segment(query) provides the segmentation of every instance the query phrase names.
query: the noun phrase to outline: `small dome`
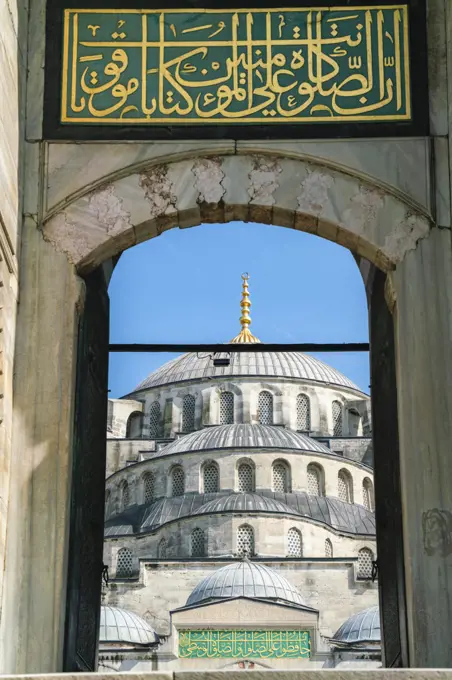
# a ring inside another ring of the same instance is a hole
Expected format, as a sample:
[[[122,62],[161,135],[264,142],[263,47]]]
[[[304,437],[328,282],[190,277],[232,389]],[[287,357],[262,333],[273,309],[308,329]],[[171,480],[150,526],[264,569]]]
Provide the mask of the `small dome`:
[[[100,621],[100,634],[99,639],[100,643],[122,643],[138,645],[149,645],[158,642],[158,637],[156,633],[148,623],[142,618],[130,611],[112,606],[101,606]]]
[[[357,613],[348,618],[340,627],[335,634],[332,639],[333,644],[353,646],[365,643],[381,643],[380,620],[379,606],[374,606]]]
[[[302,516],[298,512],[281,501],[254,493],[235,493],[224,497],[211,500],[200,507],[195,514],[208,514],[226,512],[248,513],[249,512],[260,512],[279,513]]]
[[[282,427],[256,424],[232,424],[210,427],[182,436],[159,451],[153,458],[170,455],[196,451],[226,449],[252,449],[267,448],[324,453],[332,455],[332,451],[326,446],[307,436]]]
[[[263,351],[255,352],[248,352],[232,353],[230,357],[230,365],[226,367],[214,367],[210,356],[198,357],[196,353],[190,353],[182,355],[166,363],[151,374],[135,388],[133,392],[175,383],[190,381],[200,381],[211,378],[265,376],[325,383],[347,388],[361,392],[357,386],[340,372],[319,360],[311,356],[298,352],[267,352]]]
[[[266,566],[244,560],[224,567],[214,572],[201,581],[193,590],[187,601],[187,606],[206,602],[210,600],[227,599],[238,597],[265,599],[305,606],[297,589],[285,578]]]

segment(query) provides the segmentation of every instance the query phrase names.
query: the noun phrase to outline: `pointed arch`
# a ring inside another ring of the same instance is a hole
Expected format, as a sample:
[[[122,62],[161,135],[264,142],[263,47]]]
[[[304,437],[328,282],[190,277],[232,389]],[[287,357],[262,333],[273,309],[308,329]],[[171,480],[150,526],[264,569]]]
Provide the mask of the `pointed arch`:
[[[206,540],[205,533],[201,528],[196,528],[191,532],[190,541],[190,553],[191,557],[204,557],[206,554]]]
[[[161,434],[161,412],[160,403],[156,400],[151,403],[149,413],[149,435],[150,439],[158,438]]]
[[[334,557],[333,556],[333,548],[331,540],[328,537],[325,541],[325,557],[330,558]]]
[[[219,469],[218,465],[215,461],[211,461],[202,466],[202,480],[201,491],[204,493],[214,493],[220,491],[220,486]]]
[[[259,393],[258,398],[258,420],[260,424],[265,425],[273,425],[273,396],[268,390],[264,390]]]
[[[194,431],[195,427],[195,413],[196,401],[195,396],[191,394],[188,394],[183,397],[182,404],[182,432],[187,433]]]
[[[128,578],[132,576],[133,570],[133,557],[132,552],[128,547],[124,547],[119,550],[117,555],[116,570],[116,578]]]
[[[291,557],[303,557],[303,547],[302,534],[297,528],[293,527],[289,529],[287,536],[287,555]]]
[[[349,503],[353,503],[353,480],[352,476],[349,471],[342,467],[338,474],[338,498],[343,501]]]
[[[148,472],[143,475],[142,480],[142,496],[144,503],[152,503],[155,499],[155,476],[153,472]]]
[[[320,464],[314,463],[310,463],[307,467],[307,478],[308,494],[316,496],[325,496],[324,487],[324,472],[323,468]]]
[[[333,432],[333,436],[343,436],[343,422],[342,405],[340,401],[336,400],[332,402],[332,410]]]
[[[237,487],[239,492],[243,493],[255,491],[255,468],[254,464],[250,461],[245,461],[239,463],[237,470],[237,478],[238,482]]]
[[[181,465],[177,465],[172,468],[170,477],[171,481],[171,489],[170,494],[172,497],[184,495],[185,491],[185,474],[183,469]]]
[[[290,493],[291,489],[291,482],[290,465],[284,460],[279,459],[273,462],[272,467],[272,490],[275,492]]]
[[[297,418],[296,429],[303,432],[309,433],[311,430],[311,406],[310,399],[307,394],[302,393],[297,395],[296,408],[296,416]]]
[[[372,565],[374,558],[373,551],[369,548],[365,547],[360,549],[358,553],[358,559],[357,574],[358,578],[368,579],[372,578]]]
[[[372,481],[367,477],[363,479],[362,488],[363,504],[366,509],[370,511],[374,511],[374,494]]]
[[[233,392],[229,391],[224,391],[220,393],[219,416],[219,421],[221,425],[234,423],[234,396]]]
[[[240,555],[254,555],[255,549],[255,543],[254,530],[249,524],[244,524],[239,526],[237,532],[237,553]]]

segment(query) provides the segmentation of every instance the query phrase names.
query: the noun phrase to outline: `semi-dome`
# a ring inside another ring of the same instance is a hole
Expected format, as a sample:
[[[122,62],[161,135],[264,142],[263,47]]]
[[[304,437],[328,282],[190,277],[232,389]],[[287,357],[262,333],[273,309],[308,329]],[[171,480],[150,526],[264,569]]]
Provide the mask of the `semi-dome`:
[[[277,426],[254,424],[231,424],[210,427],[182,436],[158,451],[154,458],[157,457],[196,451],[228,449],[256,449],[260,448],[273,449],[281,449],[331,454],[331,450],[323,444],[308,436],[282,427]]]
[[[297,511],[281,501],[255,493],[234,493],[220,498],[214,499],[201,506],[196,512],[196,514],[210,514],[232,512],[242,513],[255,512],[263,512],[296,515],[301,516]]]
[[[297,589],[285,578],[266,566],[243,560],[243,561],[225,566],[207,576],[194,588],[187,601],[186,606],[217,600],[241,597],[264,599],[289,603],[304,606],[301,596]]]
[[[254,376],[292,379],[325,383],[362,392],[357,386],[339,371],[324,363],[318,359],[300,352],[280,351],[282,352],[247,351],[230,354],[230,366],[218,367],[214,366],[210,356],[199,357],[196,352],[182,355],[168,362],[153,372],[135,388],[133,392],[159,387],[165,385],[189,381],[200,381],[212,378],[250,377]]]
[[[152,532],[168,523],[195,516],[199,514],[208,515],[210,510],[213,514],[228,510],[220,510],[231,504],[251,501],[235,500],[234,497],[245,496],[254,496],[254,512],[267,512],[288,513],[323,524],[339,531],[357,535],[375,536],[375,515],[361,505],[348,503],[337,498],[311,495],[305,492],[287,493],[273,491],[269,489],[261,489],[258,494],[236,494],[229,491],[201,494],[193,492],[174,497],[163,497],[149,504],[134,505],[117,515],[108,519],[105,524],[105,536],[111,538],[122,536]],[[267,499],[276,505],[264,503]]]
[[[109,606],[102,606],[100,614],[100,632],[99,639],[100,643],[121,643],[137,645],[149,645],[158,642],[158,637],[156,633],[148,623],[144,619],[130,611],[121,608]]]
[[[332,638],[332,643],[337,646],[347,646],[352,647],[357,645],[362,646],[368,643],[381,643],[380,619],[379,606],[374,606],[357,613],[348,618],[340,627]]]

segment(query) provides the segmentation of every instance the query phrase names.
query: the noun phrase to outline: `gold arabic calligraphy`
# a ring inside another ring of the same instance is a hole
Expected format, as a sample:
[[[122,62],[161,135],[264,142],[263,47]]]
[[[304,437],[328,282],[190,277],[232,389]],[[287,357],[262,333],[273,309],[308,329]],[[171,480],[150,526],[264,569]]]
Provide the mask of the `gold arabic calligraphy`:
[[[65,10],[62,109],[62,122],[123,123],[258,122],[356,120],[398,120],[411,118],[408,43],[408,13],[405,5],[365,8],[347,8],[284,10],[207,10],[203,11],[103,10]]]
[[[221,658],[310,658],[310,631],[291,630],[287,631],[273,630],[260,631],[248,630],[187,630],[179,632],[179,657],[184,658]]]

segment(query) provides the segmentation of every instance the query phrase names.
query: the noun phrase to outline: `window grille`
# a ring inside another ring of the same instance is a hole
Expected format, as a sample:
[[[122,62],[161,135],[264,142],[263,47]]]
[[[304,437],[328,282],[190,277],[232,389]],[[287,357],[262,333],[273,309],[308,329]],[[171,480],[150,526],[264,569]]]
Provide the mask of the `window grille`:
[[[214,462],[205,466],[203,470],[203,489],[204,493],[213,493],[219,491],[219,473],[217,465]]]
[[[308,432],[311,430],[311,419],[310,400],[308,396],[304,394],[299,394],[297,397],[296,409],[297,421],[297,430]]]
[[[291,528],[288,533],[288,556],[295,557],[302,557],[302,536],[299,530],[295,528]]]
[[[325,556],[328,558],[332,558],[333,556],[333,548],[330,539],[326,539],[325,542]]]
[[[254,478],[253,469],[251,465],[246,463],[241,463],[238,469],[238,492],[254,492]]]
[[[373,511],[373,493],[372,482],[366,477],[363,481],[362,489],[363,497],[363,503],[364,507],[368,510]]]
[[[352,480],[350,474],[345,470],[340,470],[338,476],[338,495],[339,499],[348,503],[352,503]]]
[[[126,578],[132,576],[132,553],[130,549],[126,548],[121,548],[118,552],[117,556],[116,573],[116,578]]]
[[[195,427],[195,397],[192,395],[185,395],[183,399],[182,412],[182,432],[190,432],[194,431]]]
[[[243,525],[238,528],[237,539],[237,550],[238,554],[243,555],[254,555],[254,533],[253,528],[247,525]]]
[[[309,464],[307,470],[308,494],[316,496],[321,496],[321,491],[320,472],[317,466],[313,464]]]
[[[201,557],[205,556],[205,538],[204,531],[196,527],[191,534],[191,557]]]
[[[220,424],[234,424],[234,396],[232,392],[226,391],[221,393],[220,398]]]
[[[271,393],[267,391],[260,391],[258,398],[258,419],[260,424],[265,425],[273,425],[273,397]]]
[[[338,401],[333,401],[332,406],[333,428],[333,432],[334,436],[342,436],[343,432],[342,419],[342,404]]]
[[[127,508],[129,506],[130,502],[130,497],[129,486],[127,482],[126,481],[122,483],[121,492],[121,505],[123,510]]]
[[[163,537],[158,544],[158,549],[157,554],[159,559],[166,559],[167,557],[167,543],[166,541]]]
[[[149,432],[149,436],[152,440],[160,436],[160,405],[158,401],[154,401],[150,407],[150,418],[149,422],[150,426]]]
[[[286,493],[289,491],[288,486],[288,471],[287,466],[283,463],[275,463],[273,466],[273,491]]]
[[[173,468],[171,475],[172,486],[171,491],[171,496],[179,496],[184,494],[185,490],[185,477],[184,472],[182,468],[178,466],[178,467]]]
[[[358,577],[363,578],[372,578],[372,567],[373,555],[372,551],[368,548],[362,548],[358,553]]]
[[[153,501],[155,497],[155,479],[153,473],[148,473],[143,477],[144,493],[144,502],[149,503]]]

